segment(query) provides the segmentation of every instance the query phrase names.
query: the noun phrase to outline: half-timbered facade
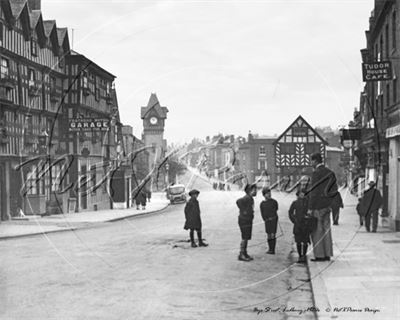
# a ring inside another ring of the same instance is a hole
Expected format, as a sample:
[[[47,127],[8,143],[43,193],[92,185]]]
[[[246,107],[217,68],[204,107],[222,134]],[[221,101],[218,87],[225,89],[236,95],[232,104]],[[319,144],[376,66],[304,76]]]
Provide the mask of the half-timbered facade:
[[[113,84],[115,76],[105,70],[83,55],[73,52],[65,58],[68,78],[67,91],[68,91],[65,106],[69,119],[102,119],[109,125],[103,130],[98,130],[91,128],[81,128],[81,131],[68,132],[68,154],[74,155],[74,160],[71,167],[70,174],[73,181],[80,181],[76,188],[70,190],[70,196],[77,199],[77,210],[92,210],[103,209],[112,207],[107,180],[100,185],[101,179],[109,173],[110,165],[122,156],[117,153],[122,151],[122,140],[116,94]]]
[[[275,150],[275,166],[277,167],[278,179],[281,181],[286,180],[289,185],[297,182],[306,172],[307,168],[311,167],[310,155],[316,152],[320,152],[325,162],[327,142],[304,120],[302,116],[299,116],[274,142]]]
[[[2,181],[0,189],[1,216],[4,220],[11,214],[16,213],[20,208],[27,212],[43,213],[45,206],[45,201],[49,198],[51,181],[55,182],[59,165],[53,166],[53,176],[48,172],[39,179],[38,163],[41,161],[40,156],[54,156],[56,152],[62,145],[59,132],[59,119],[60,107],[65,79],[64,55],[69,52],[69,42],[66,28],[57,28],[55,21],[44,21],[40,9],[40,1],[21,1],[5,0],[0,2],[0,127],[2,136],[0,142],[0,181]],[[47,139],[41,150],[39,141],[41,136],[49,136],[51,134],[52,144],[47,144]],[[28,165],[20,166],[23,162],[37,157],[36,161],[30,161]],[[14,170],[19,166],[20,170]]]
[[[0,205],[1,219],[7,219],[18,214],[21,208],[26,214],[40,214],[108,208],[112,206],[110,184],[113,170],[118,166],[123,151],[116,93],[113,84],[114,76],[84,56],[70,50],[67,28],[58,28],[55,20],[43,20],[40,0],[0,0]],[[87,128],[80,130],[70,130],[71,120],[102,120],[102,130]]]

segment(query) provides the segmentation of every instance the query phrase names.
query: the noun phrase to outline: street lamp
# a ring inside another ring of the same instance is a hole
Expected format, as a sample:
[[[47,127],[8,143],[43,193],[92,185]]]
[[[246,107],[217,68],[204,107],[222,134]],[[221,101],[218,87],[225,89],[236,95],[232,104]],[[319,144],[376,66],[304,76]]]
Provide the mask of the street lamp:
[[[169,163],[166,163],[165,167],[166,171],[166,186],[170,185],[169,184]]]

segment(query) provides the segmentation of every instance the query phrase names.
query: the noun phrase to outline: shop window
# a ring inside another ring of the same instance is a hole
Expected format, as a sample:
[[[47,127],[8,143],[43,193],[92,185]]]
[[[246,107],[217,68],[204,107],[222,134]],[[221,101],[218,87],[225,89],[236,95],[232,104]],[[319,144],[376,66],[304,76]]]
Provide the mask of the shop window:
[[[2,57],[1,60],[1,64],[0,68],[1,78],[8,78],[9,74],[9,61],[5,58]]]

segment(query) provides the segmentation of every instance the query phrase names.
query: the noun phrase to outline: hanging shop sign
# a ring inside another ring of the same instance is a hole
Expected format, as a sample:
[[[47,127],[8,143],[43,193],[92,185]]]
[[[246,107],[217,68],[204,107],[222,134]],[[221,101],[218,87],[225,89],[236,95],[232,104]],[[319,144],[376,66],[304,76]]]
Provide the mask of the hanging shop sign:
[[[362,63],[363,79],[364,82],[377,81],[382,81],[391,80],[393,79],[392,70],[392,66],[390,61],[381,61],[377,62],[367,63]]]
[[[400,136],[400,125],[396,125],[398,126],[391,127],[386,130],[386,138],[390,138],[398,136]]]
[[[69,131],[73,132],[80,131],[106,131],[109,129],[110,125],[110,120],[108,119],[70,119],[69,122]]]

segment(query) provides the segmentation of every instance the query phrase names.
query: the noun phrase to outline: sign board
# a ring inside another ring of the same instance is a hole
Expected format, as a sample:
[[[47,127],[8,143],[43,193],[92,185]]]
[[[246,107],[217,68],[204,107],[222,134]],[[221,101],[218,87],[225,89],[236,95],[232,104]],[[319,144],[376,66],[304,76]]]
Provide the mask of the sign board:
[[[398,126],[391,127],[386,130],[386,138],[390,138],[395,137],[400,135],[400,125],[396,125]]]
[[[340,136],[342,143],[345,141],[351,141],[360,140],[361,138],[361,130],[359,129],[341,129],[340,132]]]
[[[106,131],[109,129],[110,125],[110,120],[108,119],[70,119],[69,122],[69,131],[71,132],[88,131]]]
[[[376,61],[378,62],[367,63],[363,63],[362,65],[363,77],[363,82],[377,81],[381,81],[392,80],[393,76],[392,75],[392,69],[391,62],[389,61]]]

